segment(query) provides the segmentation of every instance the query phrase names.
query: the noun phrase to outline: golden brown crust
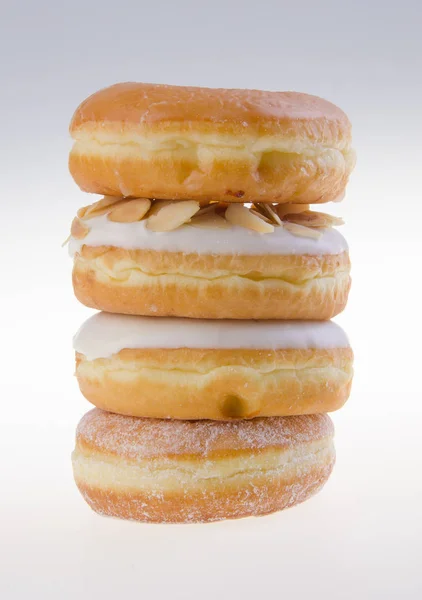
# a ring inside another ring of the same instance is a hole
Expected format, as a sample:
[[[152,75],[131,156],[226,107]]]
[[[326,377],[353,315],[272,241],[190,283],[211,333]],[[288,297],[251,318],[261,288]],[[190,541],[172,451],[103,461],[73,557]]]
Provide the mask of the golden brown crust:
[[[315,142],[338,143],[346,144],[350,141],[351,129],[350,123],[344,112],[333,104],[319,97],[295,92],[277,92],[241,89],[219,89],[129,82],[116,84],[98,91],[82,102],[75,112],[70,125],[70,133],[75,136],[80,129],[88,124],[121,124],[138,126],[140,132],[145,125],[156,131],[189,131],[194,124],[214,132],[239,134],[252,127],[254,133],[292,135],[291,126],[294,121],[295,131]]]
[[[249,350],[245,349],[223,350],[182,349],[125,349],[110,358],[88,360],[81,354],[76,353],[76,374],[81,391],[86,398],[99,408],[120,414],[141,417],[185,419],[206,419],[221,420],[322,413],[334,411],[341,407],[348,398],[351,386],[353,353],[349,347],[326,350]]]
[[[282,202],[291,201],[308,203],[325,202],[336,198],[342,194],[354,164],[354,154],[350,147],[351,127],[346,115],[334,105],[320,98],[293,92],[265,92],[254,90],[226,90],[129,83],[109,87],[94,94],[82,103],[72,119],[70,130],[76,142],[71,152],[69,166],[74,179],[83,190],[108,195],[141,196],[169,199],[191,199],[206,200]]]
[[[114,491],[109,489],[96,488],[76,480],[78,488],[86,502],[93,510],[101,515],[136,521],[155,523],[202,523],[253,516],[264,516],[294,506],[307,500],[322,488],[331,474],[334,464],[334,458],[329,464],[318,467],[300,478],[293,478],[289,481],[281,479],[270,482],[266,480],[251,482],[249,486],[238,490],[224,491],[216,489],[208,493],[195,492],[187,494],[182,492],[158,494],[152,499],[150,493]]]
[[[101,514],[142,521],[159,522],[202,522],[270,513],[303,501],[320,488],[326,481],[334,465],[335,455],[332,443],[333,425],[326,415],[260,419],[249,421],[225,422],[199,421],[195,422],[140,419],[120,416],[94,409],[83,418],[77,429],[76,446],[73,456],[74,476],[79,489],[90,506]]]
[[[339,151],[323,150],[315,158],[289,152],[269,151],[257,158],[254,154],[226,150],[224,158],[219,158],[214,152],[206,155],[206,159],[199,161],[197,148],[182,152],[155,153],[143,158],[141,154],[142,148],[128,146],[125,150],[119,150],[120,144],[123,148],[126,143],[122,139],[113,150],[107,143],[75,144],[69,157],[69,169],[77,185],[85,192],[107,195],[182,200],[189,199],[201,201],[218,200],[228,202],[309,203],[318,204],[335,200],[343,194],[355,161],[351,152],[344,156]]]
[[[310,256],[306,255],[272,256],[237,256],[184,254],[179,252],[159,252],[144,250],[127,250],[111,247],[94,247],[83,246],[75,256],[73,275],[73,284],[76,297],[87,306],[109,312],[153,316],[181,316],[194,318],[233,319],[299,319],[322,320],[329,319],[342,311],[346,305],[350,284],[350,260],[347,252],[336,255]]]

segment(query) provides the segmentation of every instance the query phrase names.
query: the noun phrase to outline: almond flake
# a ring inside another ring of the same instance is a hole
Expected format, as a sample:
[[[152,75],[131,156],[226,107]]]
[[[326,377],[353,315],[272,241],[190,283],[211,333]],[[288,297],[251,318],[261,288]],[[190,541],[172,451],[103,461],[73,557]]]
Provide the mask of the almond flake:
[[[267,216],[263,214],[258,210],[253,209],[255,208],[251,208],[249,209],[252,214],[255,215],[264,221],[269,224],[273,224],[272,220]]]
[[[293,223],[289,222],[284,222],[283,227],[291,233],[298,236],[311,238],[318,239],[322,236],[322,233],[314,229]]]
[[[153,200],[152,203],[151,207],[148,214],[148,218],[153,215],[157,214],[164,206],[167,206],[173,203],[175,201],[167,200]]]
[[[71,236],[76,239],[82,239],[86,237],[90,230],[90,228],[85,225],[78,217],[75,217],[72,222],[71,229]]]
[[[198,214],[194,216],[189,224],[191,226],[208,229],[210,228],[229,229],[230,225],[223,217],[219,215],[215,213]]]
[[[260,210],[270,218],[272,223],[274,223],[280,226],[282,226],[282,222],[278,214],[276,213],[271,204],[263,203],[259,203],[258,205]]]
[[[283,219],[284,215],[289,214],[293,214],[298,213],[309,210],[310,207],[309,204],[303,204],[288,203],[284,204],[280,204],[275,207],[275,210],[280,218]]]
[[[108,214],[108,220],[121,223],[131,223],[141,221],[151,207],[151,200],[144,198],[140,198],[138,199],[134,199],[121,203]]]
[[[104,196],[102,199],[90,205],[84,207],[78,210],[77,215],[80,219],[86,220],[103,215],[110,211],[113,206],[122,202],[125,198],[110,196]]]
[[[208,204],[200,208],[200,210],[196,213],[195,217],[198,217],[206,214],[215,213],[216,208],[216,204]]]
[[[148,218],[146,226],[149,230],[159,232],[164,232],[173,230],[188,222],[200,209],[199,203],[195,201],[176,201],[162,206]]]
[[[270,233],[274,231],[274,226],[265,222],[262,218],[251,212],[248,208],[241,204],[230,204],[225,213],[225,217],[228,222],[234,225],[237,225],[263,234],[266,233]]]
[[[300,213],[294,214],[288,214],[283,217],[285,221],[291,222],[309,227],[316,228],[326,228],[341,225],[345,223],[342,219],[325,213],[313,211],[305,211]]]

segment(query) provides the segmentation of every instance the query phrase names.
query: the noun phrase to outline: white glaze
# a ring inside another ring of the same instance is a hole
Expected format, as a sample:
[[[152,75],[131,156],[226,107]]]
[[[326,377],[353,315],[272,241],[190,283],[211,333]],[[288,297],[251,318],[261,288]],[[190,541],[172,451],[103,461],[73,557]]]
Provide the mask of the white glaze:
[[[323,349],[348,347],[349,343],[345,332],[335,323],[328,321],[252,321],[202,320],[178,318],[164,318],[129,316],[105,313],[97,313],[83,324],[73,339],[74,349],[91,360],[98,358],[107,358],[126,348],[176,348],[231,349],[242,348],[275,350],[291,348],[300,349]]]
[[[246,255],[293,255],[308,254],[313,255],[338,254],[348,249],[347,243],[343,236],[335,229],[328,229],[324,230],[319,240],[296,236],[278,226],[273,233],[262,234],[237,226],[232,226],[226,229],[208,229],[198,228],[186,225],[170,232],[158,233],[148,230],[145,225],[146,221],[131,223],[118,223],[109,221],[106,215],[85,221],[90,228],[88,235],[82,240],[71,239],[69,245],[69,251],[72,256],[84,245],[93,246],[113,246],[128,249],[146,249],[160,251],[179,252],[201,254]]]

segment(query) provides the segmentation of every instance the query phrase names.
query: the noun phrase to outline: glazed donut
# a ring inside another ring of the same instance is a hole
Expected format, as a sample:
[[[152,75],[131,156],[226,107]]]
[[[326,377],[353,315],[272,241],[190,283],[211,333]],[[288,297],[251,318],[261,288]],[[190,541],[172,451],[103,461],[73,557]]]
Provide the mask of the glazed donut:
[[[99,313],[87,320],[74,338],[76,354],[76,376],[83,395],[97,407],[113,412],[138,417],[226,420],[329,412],[340,408],[348,398],[351,386],[353,354],[344,331],[332,322],[211,321],[127,316]]]
[[[72,457],[75,481],[84,498],[94,511],[100,514],[138,521],[169,523],[183,523],[204,522],[268,514],[300,503],[319,490],[328,479],[335,460],[332,423],[327,414],[230,422],[196,421],[171,421],[126,417],[94,409],[83,417],[77,429],[75,450]]]
[[[252,226],[268,228],[268,233],[249,229],[225,220],[216,213],[211,216],[211,227],[200,227],[209,216],[197,217],[173,230],[157,232],[149,228],[149,218],[133,222],[116,222],[110,219],[110,214],[81,214],[82,220],[76,218],[69,248],[74,257],[73,284],[76,297],[86,306],[109,312],[150,316],[169,316],[212,319],[287,319],[320,320],[330,319],[345,309],[350,285],[350,264],[347,242],[336,229],[329,227],[311,229],[298,224],[281,222],[283,226],[272,226],[241,205],[231,205],[228,209],[246,211],[236,218],[256,219]],[[146,200],[122,202],[113,211],[134,210]],[[195,202],[179,203],[175,206],[182,211],[191,209]],[[311,219],[320,214],[308,211],[300,218]],[[166,208],[172,210],[174,203]]]
[[[301,93],[248,90],[212,89],[138,83],[122,83],[101,90],[89,97],[77,108],[70,125],[70,132],[75,142],[70,154],[69,168],[74,179],[83,191],[118,196],[172,199],[223,200],[229,202],[296,202],[312,203],[332,201],[342,194],[355,162],[355,156],[351,146],[351,126],[347,116],[337,107],[324,99]]]

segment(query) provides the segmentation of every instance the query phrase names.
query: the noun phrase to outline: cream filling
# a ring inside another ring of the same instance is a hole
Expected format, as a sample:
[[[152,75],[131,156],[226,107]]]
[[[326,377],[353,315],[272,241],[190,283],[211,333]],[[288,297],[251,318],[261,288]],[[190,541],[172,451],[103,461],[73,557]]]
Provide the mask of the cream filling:
[[[267,478],[271,477],[289,480],[298,477],[303,477],[313,469],[322,465],[330,464],[334,458],[334,446],[332,440],[327,438],[289,449],[270,449],[263,452],[224,458],[188,460],[180,458],[159,458],[147,460],[129,461],[112,455],[108,456],[98,452],[86,453],[77,448],[72,455],[73,468],[76,481],[98,489],[104,488],[116,491],[162,492],[184,490],[204,490],[227,485],[236,486],[252,482],[261,476]]]
[[[226,378],[230,381],[237,377],[241,377],[243,381],[263,388],[267,385],[271,388],[282,380],[283,384],[296,383],[302,385],[311,383],[328,388],[335,382],[336,386],[346,384],[352,377],[352,365],[346,365],[342,368],[338,367],[328,367],[296,366],[292,368],[291,363],[276,363],[254,368],[237,365],[223,366],[205,369],[195,368],[193,364],[185,368],[172,366],[155,367],[136,361],[125,361],[103,365],[95,364],[88,360],[80,363],[77,368],[78,377],[107,386],[107,381],[113,381],[125,384],[136,384],[140,381],[147,381],[151,384],[162,384],[164,376],[166,385],[176,388],[187,386],[191,389],[200,389]],[[248,396],[248,388],[243,395]]]
[[[107,358],[125,348],[189,348],[232,349],[241,348],[274,350],[291,348],[302,349],[324,349],[349,347],[349,341],[344,331],[335,323],[328,321],[259,321],[209,320],[162,317],[158,318],[111,314],[103,312],[92,316],[80,327],[73,340],[73,346],[76,351],[86,356],[89,361],[98,358]]]
[[[140,132],[132,131],[124,131],[119,133],[115,130],[108,131],[103,128],[82,127],[72,134],[75,140],[72,152],[82,154],[115,153],[117,145],[121,151],[140,156],[156,153],[170,152],[173,156],[179,151],[188,151],[195,152],[195,156],[200,155],[201,151],[211,153],[214,157],[219,157],[221,153],[230,152],[231,156],[236,152],[255,157],[258,162],[263,153],[276,152],[302,155],[306,157],[317,157],[325,153],[330,153],[342,162],[350,155],[354,155],[354,151],[350,146],[350,142],[346,137],[338,142],[337,147],[324,143],[316,143],[303,138],[295,137],[290,138],[285,135],[251,135],[246,133],[233,135],[220,133],[207,133],[202,131],[170,132],[155,132],[144,135]]]
[[[239,226],[231,226],[226,229],[208,228],[210,229],[197,228],[191,225],[184,225],[172,231],[166,232],[154,232],[146,228],[146,221],[130,223],[120,223],[109,221],[106,215],[83,221],[90,229],[85,239],[78,240],[72,237],[69,243],[69,251],[72,256],[79,251],[83,245],[96,247],[101,246],[110,246],[127,249],[138,249],[158,251],[181,252],[188,254],[233,255],[311,255],[336,255],[348,250],[348,246],[344,237],[335,229],[325,229],[319,239],[308,238],[294,235],[282,227],[276,227],[273,233],[261,234]]]
[[[306,272],[300,277],[294,270],[286,268],[277,275],[268,275],[258,272],[250,272],[238,273],[217,267],[211,271],[207,270],[199,263],[191,265],[187,268],[182,265],[167,271],[145,271],[135,259],[125,258],[116,261],[110,267],[102,256],[91,258],[79,255],[76,260],[78,270],[95,270],[95,275],[98,280],[106,283],[116,281],[123,285],[145,285],[156,280],[164,285],[175,284],[179,286],[188,285],[192,280],[212,282],[219,282],[224,281],[229,285],[231,281],[241,285],[242,280],[246,283],[264,284],[269,285],[272,281],[278,286],[283,284],[298,289],[303,289],[317,281],[322,285],[326,282],[335,281],[339,286],[344,278],[348,279],[350,271],[350,265],[338,266],[334,273],[322,274],[322,270],[314,267],[312,271]]]

